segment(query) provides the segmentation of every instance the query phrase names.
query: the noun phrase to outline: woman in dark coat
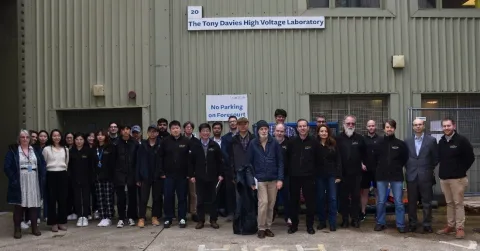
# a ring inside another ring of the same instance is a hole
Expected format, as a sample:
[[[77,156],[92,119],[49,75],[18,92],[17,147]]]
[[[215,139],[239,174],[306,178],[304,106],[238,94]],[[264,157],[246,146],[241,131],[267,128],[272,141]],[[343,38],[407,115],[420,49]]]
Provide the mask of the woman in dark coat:
[[[44,159],[41,153],[30,145],[30,139],[29,132],[25,130],[21,130],[18,139],[18,144],[10,146],[5,158],[4,165],[4,171],[8,179],[7,203],[14,205],[14,238],[19,239],[22,237],[21,229],[20,225],[23,217],[23,213],[24,209],[28,210],[31,223],[37,222],[37,209],[41,207],[44,183],[45,185],[46,165]],[[32,234],[36,236],[41,235],[37,224],[31,224],[32,228]]]

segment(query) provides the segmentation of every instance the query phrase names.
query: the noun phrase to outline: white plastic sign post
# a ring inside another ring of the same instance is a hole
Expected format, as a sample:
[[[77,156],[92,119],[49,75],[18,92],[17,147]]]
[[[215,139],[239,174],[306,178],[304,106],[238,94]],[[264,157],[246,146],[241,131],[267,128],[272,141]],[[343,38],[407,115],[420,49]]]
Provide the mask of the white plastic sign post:
[[[203,17],[202,8],[202,6],[188,6],[188,19],[199,19]]]

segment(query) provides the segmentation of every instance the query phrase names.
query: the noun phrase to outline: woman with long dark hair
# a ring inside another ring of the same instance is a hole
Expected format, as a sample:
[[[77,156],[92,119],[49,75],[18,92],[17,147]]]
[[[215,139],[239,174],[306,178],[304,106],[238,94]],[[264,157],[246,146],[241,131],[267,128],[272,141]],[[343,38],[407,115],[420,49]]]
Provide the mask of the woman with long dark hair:
[[[324,165],[317,178],[316,187],[317,185],[317,214],[320,222],[316,229],[320,230],[326,228],[326,216],[325,212],[326,208],[326,200],[325,196],[327,196],[328,204],[328,218],[330,231],[336,231],[337,201],[337,185],[341,180],[341,159],[335,139],[331,134],[331,130],[327,125],[323,124],[316,128],[317,139],[320,141],[321,145],[322,156],[324,157]]]
[[[21,130],[19,134],[17,144],[10,146],[6,156],[4,164],[4,170],[8,180],[7,203],[14,205],[14,238],[19,240],[22,236],[21,225],[24,210],[27,211],[31,222],[32,234],[36,236],[41,236],[37,223],[37,211],[41,204],[42,196],[43,192],[42,188],[45,181],[45,162],[41,153],[33,148],[30,144],[30,137],[29,132],[25,130]]]
[[[100,222],[97,226],[102,227],[107,227],[111,225],[114,208],[114,189],[112,181],[113,181],[113,174],[115,159],[114,147],[109,142],[108,132],[104,130],[98,130],[95,135],[95,143],[93,161],[93,178],[95,185],[99,215],[102,220]]]
[[[37,143],[38,145],[41,149],[43,152],[43,148],[45,148],[49,142],[49,134],[48,132],[44,130],[40,130],[38,134],[38,139]]]
[[[67,207],[68,185],[68,175],[67,170],[69,159],[68,149],[62,144],[62,134],[58,129],[54,129],[50,134],[51,138],[49,146],[44,148],[42,153],[45,159],[47,172],[46,179],[48,195],[48,217],[47,224],[52,226],[52,232],[58,232],[58,230],[66,231],[67,229],[66,222],[67,224]]]
[[[67,221],[72,221],[77,220],[78,217],[76,213],[74,201],[75,200],[74,196],[73,185],[72,187],[73,182],[69,172],[68,192],[67,203]],[[64,141],[65,147],[69,150],[73,148],[74,146],[74,134],[71,132],[67,132],[64,136]]]
[[[97,205],[97,201],[94,181],[93,183],[92,181],[90,190],[91,194],[91,203],[92,209],[88,217],[88,221],[92,219],[92,214],[93,212],[93,217],[96,221],[100,218]],[[86,144],[92,152],[95,148],[95,132],[91,131],[86,135],[87,137]]]
[[[70,160],[68,164],[68,171],[71,178],[72,185],[74,192],[74,202],[76,213],[78,216],[77,227],[83,227],[88,226],[88,216],[90,212],[90,195],[91,177],[93,158],[91,150],[86,143],[85,136],[81,133],[76,133],[74,136],[74,146],[70,150]]]

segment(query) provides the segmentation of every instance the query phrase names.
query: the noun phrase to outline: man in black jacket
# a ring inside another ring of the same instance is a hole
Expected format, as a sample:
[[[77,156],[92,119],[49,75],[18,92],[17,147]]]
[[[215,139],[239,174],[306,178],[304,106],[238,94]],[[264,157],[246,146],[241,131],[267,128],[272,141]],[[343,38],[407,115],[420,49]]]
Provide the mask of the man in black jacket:
[[[351,225],[356,228],[360,227],[359,215],[360,209],[360,194],[362,175],[362,163],[366,156],[366,145],[363,136],[355,132],[356,117],[352,115],[347,115],[344,120],[343,124],[344,130],[336,139],[338,148],[341,155],[342,169],[342,176],[343,178],[340,184],[340,210],[343,220],[341,225],[346,228],[349,227],[349,216],[352,218]]]
[[[135,226],[135,220],[138,216],[137,199],[138,190],[136,184],[136,158],[138,143],[130,137],[131,127],[125,125],[120,127],[121,137],[114,144],[116,149],[115,152],[115,159],[114,182],[117,198],[117,205],[119,217],[119,221],[117,225],[118,228],[123,228],[125,219],[130,226]],[[128,211],[126,215],[127,194],[125,191],[125,187],[127,187],[128,195]]]
[[[238,119],[237,124],[239,132],[234,136],[228,146],[227,153],[228,151],[229,165],[230,165],[228,169],[225,173],[227,178],[230,182],[234,180],[236,173],[236,171],[245,165],[248,165],[247,150],[251,141],[255,137],[252,133],[248,131],[249,122],[247,118],[241,117],[243,118]]]
[[[205,217],[205,202],[210,202],[210,224],[212,228],[217,229],[219,228],[217,221],[218,214],[217,209],[216,190],[219,186],[219,182],[223,180],[223,161],[222,152],[219,145],[214,141],[210,139],[211,128],[209,124],[205,123],[199,126],[199,131],[201,139],[200,147],[195,147],[192,152],[192,156],[196,159],[195,163],[190,170],[189,175],[191,181],[196,187],[197,202],[196,209],[198,216],[198,223],[195,228],[200,229],[204,227]]]
[[[307,210],[307,232],[310,234],[315,234],[315,231],[313,227],[315,210],[316,196],[315,177],[319,174],[323,164],[323,157],[320,148],[319,142],[309,135],[308,121],[304,119],[297,120],[297,129],[299,136],[295,137],[288,142],[285,162],[288,167],[290,178],[290,212],[292,223],[288,230],[289,235],[298,231],[299,215],[300,191],[304,194]]]
[[[277,142],[282,147],[282,151],[284,163],[284,180],[282,189],[280,189],[278,193],[275,208],[273,221],[277,213],[279,204],[283,205],[283,210],[284,219],[289,227],[292,223],[290,216],[290,208],[289,206],[290,202],[289,183],[290,185],[289,173],[287,169],[286,156],[288,145],[289,138],[285,136],[285,124],[277,124],[275,127],[274,137]]]
[[[366,146],[366,152],[365,161],[362,165],[362,169],[361,192],[361,211],[360,220],[363,221],[366,217],[366,207],[368,203],[370,188],[373,187],[375,194],[377,194],[376,187],[377,187],[375,178],[376,164],[377,164],[374,155],[374,150],[379,141],[379,137],[376,132],[376,122],[373,120],[369,120],[367,123],[367,133],[364,137],[365,142]]]
[[[158,133],[158,137],[161,141],[162,140],[168,136],[170,135],[167,130],[168,126],[168,120],[167,120],[164,118],[159,118],[157,122]]]
[[[198,222],[197,209],[197,198],[196,187],[194,183],[190,181],[187,188],[188,190],[188,206],[192,221],[197,222]],[[195,137],[193,131],[195,127],[194,123],[190,121],[188,121],[183,124],[184,136],[185,137],[191,140],[191,143],[192,149],[201,147],[201,143],[199,139]],[[196,160],[192,157],[192,161]]]
[[[138,149],[136,166],[137,165],[136,171],[137,184],[140,188],[140,195],[139,216],[138,227],[143,228],[145,225],[146,213],[146,209],[150,194],[150,190],[152,190],[152,226],[159,226],[160,224],[159,220],[162,216],[163,204],[163,197],[164,177],[160,173],[163,160],[159,153],[160,151],[160,139],[158,139],[158,128],[154,125],[149,126],[147,131],[148,139],[143,141]]]
[[[174,214],[175,203],[174,198],[175,194],[177,195],[178,207],[179,228],[186,228],[186,217],[187,203],[186,205],[188,171],[191,167],[192,163],[190,153],[192,148],[191,140],[181,135],[181,126],[180,121],[172,120],[169,125],[171,135],[163,139],[160,154],[163,158],[163,163],[161,171],[161,176],[165,176],[165,181],[164,199],[165,203],[164,207],[165,217],[164,228],[170,228]]]
[[[472,146],[468,139],[456,132],[456,125],[454,120],[450,118],[442,119],[442,124],[444,135],[441,139],[438,146],[439,150],[439,175],[441,187],[446,199],[447,207],[447,217],[448,225],[443,229],[437,232],[439,234],[446,234],[456,231],[456,238],[461,239],[465,238],[464,225],[465,221],[464,198],[464,193],[466,186],[468,186],[467,172],[475,160],[475,157]]]

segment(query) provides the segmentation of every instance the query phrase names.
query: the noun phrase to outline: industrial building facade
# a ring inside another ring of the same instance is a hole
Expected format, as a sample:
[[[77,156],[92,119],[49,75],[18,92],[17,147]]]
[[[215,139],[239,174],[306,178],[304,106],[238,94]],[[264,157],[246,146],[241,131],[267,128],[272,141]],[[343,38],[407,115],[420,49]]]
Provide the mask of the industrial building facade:
[[[480,123],[478,119],[480,102],[480,1],[451,0],[148,0],[17,0],[18,51],[16,81],[18,94],[10,103],[16,108],[6,113],[18,119],[18,128],[85,130],[103,127],[110,121],[141,124],[144,128],[161,117],[199,123],[205,121],[205,95],[220,94],[248,94],[248,117],[253,121],[260,119],[273,120],[273,111],[277,108],[287,109],[289,122],[302,118],[311,119],[320,114],[325,115],[329,121],[341,121],[346,113],[358,116],[358,128],[362,129],[367,119],[383,120],[391,117],[399,121],[398,134],[402,137],[409,133],[412,116],[426,117],[427,121],[439,119],[444,115],[452,115],[459,119],[459,132],[468,134],[474,144],[480,144]],[[187,31],[187,6],[202,6],[203,18],[232,17],[278,17],[291,16],[306,17],[323,16],[325,21],[324,29],[231,30],[211,31]],[[470,186],[470,191],[480,191],[480,176]],[[100,86],[105,95],[93,96],[93,86]],[[398,56],[404,65],[396,69],[392,56]],[[480,163],[469,174],[479,176]]]

